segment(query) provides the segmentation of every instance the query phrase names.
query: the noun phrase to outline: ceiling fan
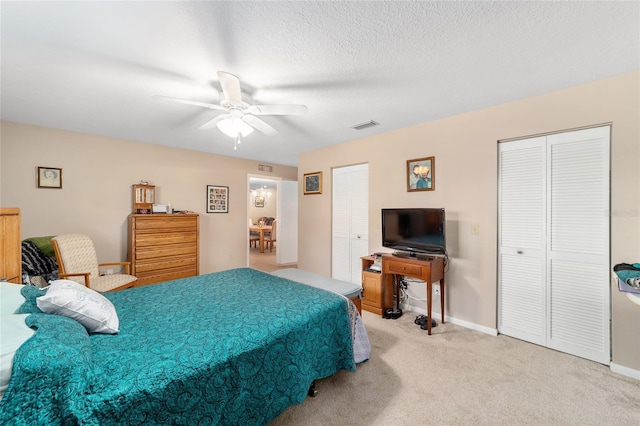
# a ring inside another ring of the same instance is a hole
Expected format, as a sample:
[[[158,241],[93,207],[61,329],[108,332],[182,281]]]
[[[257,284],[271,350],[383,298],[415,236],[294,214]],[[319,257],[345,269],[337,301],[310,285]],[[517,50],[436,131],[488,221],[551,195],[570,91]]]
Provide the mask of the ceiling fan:
[[[241,91],[240,81],[237,76],[219,70],[217,73],[222,91],[222,97],[218,105],[163,96],[157,97],[173,101],[207,108],[224,113],[215,117],[198,128],[203,129],[209,129],[217,127],[224,133],[237,139],[241,135],[246,136],[255,129],[269,136],[276,135],[278,131],[257,116],[276,115],[301,115],[307,113],[307,107],[303,105],[253,105],[249,96]]]

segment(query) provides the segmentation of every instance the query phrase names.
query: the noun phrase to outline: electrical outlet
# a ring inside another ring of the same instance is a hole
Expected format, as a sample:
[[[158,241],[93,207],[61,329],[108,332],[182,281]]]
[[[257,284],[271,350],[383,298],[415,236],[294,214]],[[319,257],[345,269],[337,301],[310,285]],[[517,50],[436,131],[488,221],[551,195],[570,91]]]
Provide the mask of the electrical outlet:
[[[439,296],[440,294],[440,286],[438,285],[434,285],[433,287],[433,291],[434,295]]]
[[[479,235],[479,224],[472,224],[471,227],[471,234],[474,235]]]

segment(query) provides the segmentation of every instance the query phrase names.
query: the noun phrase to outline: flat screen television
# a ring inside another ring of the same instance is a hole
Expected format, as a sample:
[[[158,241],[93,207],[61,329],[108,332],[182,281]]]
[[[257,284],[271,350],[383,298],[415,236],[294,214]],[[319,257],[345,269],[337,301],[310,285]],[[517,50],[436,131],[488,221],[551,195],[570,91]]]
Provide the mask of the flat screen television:
[[[441,208],[404,208],[402,209],[382,209],[382,245],[386,247],[406,252],[411,256],[415,256],[420,253],[446,254],[445,229],[445,210]]]

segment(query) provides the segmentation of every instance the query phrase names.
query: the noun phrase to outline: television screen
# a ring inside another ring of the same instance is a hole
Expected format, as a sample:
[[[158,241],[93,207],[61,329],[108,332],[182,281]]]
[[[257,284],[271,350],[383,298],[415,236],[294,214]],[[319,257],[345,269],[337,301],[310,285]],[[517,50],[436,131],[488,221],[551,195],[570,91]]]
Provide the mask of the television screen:
[[[382,209],[382,242],[384,247],[411,252],[430,253],[445,253],[446,248],[445,235],[445,210],[441,208],[407,208],[405,209]]]

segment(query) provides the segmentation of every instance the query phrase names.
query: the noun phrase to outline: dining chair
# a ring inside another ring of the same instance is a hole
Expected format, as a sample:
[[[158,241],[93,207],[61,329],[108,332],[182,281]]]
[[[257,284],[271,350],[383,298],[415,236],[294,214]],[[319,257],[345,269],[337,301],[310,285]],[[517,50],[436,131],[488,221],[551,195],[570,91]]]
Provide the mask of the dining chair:
[[[260,233],[254,231],[250,231],[249,236],[250,247],[258,247]],[[250,227],[254,225],[253,221],[249,218],[249,225]]]
[[[133,287],[137,280],[136,276],[130,275],[130,262],[115,262],[99,264],[94,244],[88,235],[80,234],[67,234],[57,236],[51,239],[59,269],[59,277],[63,279],[70,279],[99,292],[113,291]],[[108,266],[124,266],[124,274],[118,274],[100,275],[100,268]]]
[[[276,231],[277,219],[274,219],[271,224],[272,228],[271,231],[265,233],[265,241],[268,247],[269,247],[269,251],[272,252],[273,250],[274,243],[276,242]]]

